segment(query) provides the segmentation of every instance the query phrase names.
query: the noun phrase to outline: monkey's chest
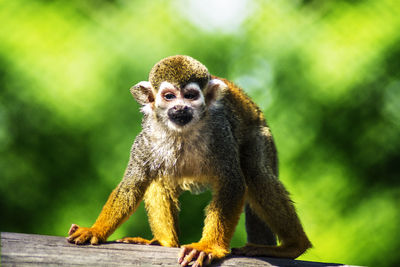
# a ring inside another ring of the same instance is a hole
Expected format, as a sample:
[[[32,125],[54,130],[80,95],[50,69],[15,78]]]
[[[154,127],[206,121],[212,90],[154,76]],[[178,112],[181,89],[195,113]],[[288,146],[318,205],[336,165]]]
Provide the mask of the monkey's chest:
[[[174,181],[181,189],[189,191],[195,194],[201,193],[210,188],[210,178],[211,174],[210,167],[210,163],[207,156],[205,151],[201,151],[197,148],[192,148],[181,152],[180,156],[177,161],[176,171],[172,177],[170,178],[175,180]]]
[[[194,142],[175,142],[169,143],[155,144],[155,148],[153,153],[152,170],[157,172],[157,176],[167,176],[178,180],[182,178],[192,177],[197,178],[209,175],[210,169],[210,164],[207,146],[201,145]]]

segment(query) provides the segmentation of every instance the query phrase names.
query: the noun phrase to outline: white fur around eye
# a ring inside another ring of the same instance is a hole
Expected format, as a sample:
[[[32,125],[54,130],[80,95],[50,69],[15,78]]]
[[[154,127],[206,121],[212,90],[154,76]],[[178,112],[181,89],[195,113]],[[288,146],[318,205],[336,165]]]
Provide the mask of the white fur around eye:
[[[167,88],[174,89],[174,85],[173,85],[170,83],[166,81],[163,81],[160,85],[158,93],[160,93],[165,89],[169,89]]]
[[[155,105],[156,107],[160,107],[163,103],[162,98],[163,91],[170,89],[174,91],[175,89],[174,85],[166,81],[165,81],[161,83],[158,91],[156,97],[155,101]]]
[[[199,95],[198,99],[191,101],[193,104],[194,105],[199,105],[204,104],[205,100],[204,99],[203,91],[202,93],[200,86],[196,83],[192,82],[192,83],[187,84],[184,89],[184,91],[186,91],[193,90],[198,92],[199,94]]]
[[[187,84],[184,89],[187,90],[191,90],[189,89],[195,90],[201,91],[199,90],[201,90],[199,85],[197,83],[193,82],[188,84]]]

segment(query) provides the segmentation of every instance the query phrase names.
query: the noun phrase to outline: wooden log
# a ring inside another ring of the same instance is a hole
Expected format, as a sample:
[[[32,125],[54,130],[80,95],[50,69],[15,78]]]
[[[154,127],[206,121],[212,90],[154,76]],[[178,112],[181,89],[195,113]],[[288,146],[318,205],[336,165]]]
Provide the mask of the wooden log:
[[[68,243],[64,237],[1,232],[1,266],[74,266],[179,266],[177,263],[177,255],[180,248],[169,248],[156,246],[125,244],[110,242],[96,246],[90,245],[86,245],[80,246]],[[324,266],[344,266],[339,264],[331,264],[283,259],[259,257],[244,257],[230,256],[223,260],[214,262],[211,266],[298,266],[302,267],[309,266],[319,267]]]

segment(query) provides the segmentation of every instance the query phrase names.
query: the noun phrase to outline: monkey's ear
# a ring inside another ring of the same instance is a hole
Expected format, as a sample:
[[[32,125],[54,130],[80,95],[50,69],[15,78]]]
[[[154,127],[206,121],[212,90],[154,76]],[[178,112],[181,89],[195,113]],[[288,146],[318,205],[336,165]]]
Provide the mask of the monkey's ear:
[[[152,86],[151,86],[150,82],[146,81],[142,81],[130,88],[130,91],[133,96],[138,103],[143,106],[154,102],[155,99]]]
[[[208,82],[208,83],[205,89],[204,90],[205,101],[208,107],[214,103],[223,97],[224,94],[228,87],[222,80],[218,79],[213,79]]]

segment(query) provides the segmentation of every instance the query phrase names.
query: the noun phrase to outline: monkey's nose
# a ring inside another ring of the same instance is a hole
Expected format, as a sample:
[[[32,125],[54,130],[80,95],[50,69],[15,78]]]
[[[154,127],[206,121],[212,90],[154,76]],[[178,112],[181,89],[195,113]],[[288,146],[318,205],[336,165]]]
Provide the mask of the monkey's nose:
[[[191,121],[193,117],[193,110],[191,107],[178,105],[173,107],[168,110],[168,116],[171,121],[180,126],[184,126],[185,125]]]

